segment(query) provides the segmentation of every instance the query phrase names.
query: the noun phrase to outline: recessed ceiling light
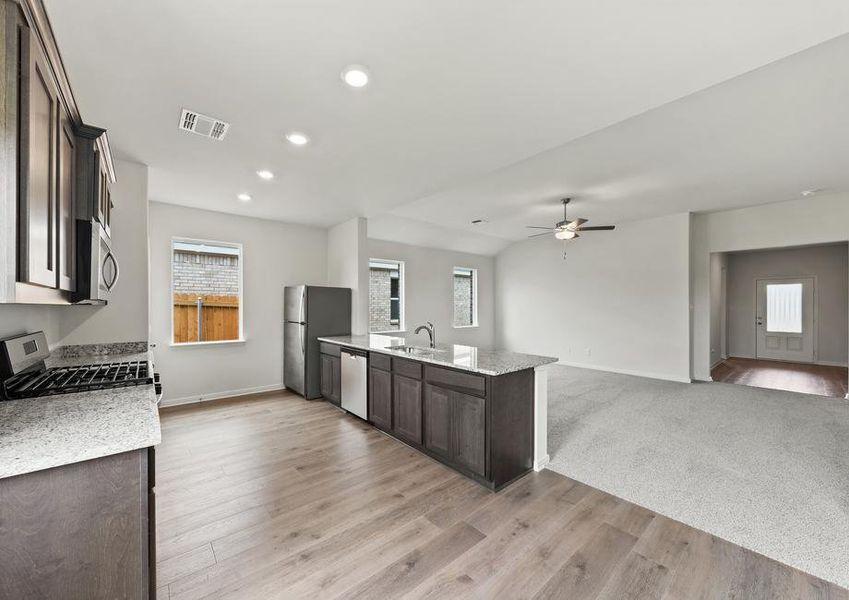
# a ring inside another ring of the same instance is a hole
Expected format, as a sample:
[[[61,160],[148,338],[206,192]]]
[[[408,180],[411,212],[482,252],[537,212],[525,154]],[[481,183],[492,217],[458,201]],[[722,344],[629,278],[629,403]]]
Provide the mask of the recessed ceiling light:
[[[243,202],[247,202],[251,200],[252,199],[250,195],[246,193],[240,193],[237,195],[237,199]]]
[[[269,180],[273,179],[274,175],[270,170],[259,170],[255,172],[259,177],[265,180]]]
[[[809,189],[801,192],[801,195],[806,197],[815,195],[816,194],[821,191],[823,190],[820,189]]]
[[[369,75],[368,71],[365,67],[358,65],[350,65],[344,69],[341,75],[343,80],[348,85],[355,88],[361,88],[367,85],[369,81]]]
[[[297,146],[301,146],[305,145],[309,142],[309,138],[303,133],[299,132],[291,132],[286,135],[286,139],[292,144]]]

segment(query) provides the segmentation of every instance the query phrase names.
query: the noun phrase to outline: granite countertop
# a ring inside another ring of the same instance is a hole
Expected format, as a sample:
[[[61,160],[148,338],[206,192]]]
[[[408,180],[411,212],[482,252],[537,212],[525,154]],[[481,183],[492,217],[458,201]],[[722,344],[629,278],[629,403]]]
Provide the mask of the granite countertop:
[[[404,337],[372,334],[368,335],[322,337],[317,338],[324,342],[401,357],[422,362],[488,375],[496,376],[537,367],[556,362],[557,358],[504,351],[483,349],[472,346],[459,345],[437,344],[433,351],[424,351],[413,354],[394,348],[406,344]],[[423,347],[422,342],[410,342],[410,346]]]
[[[0,479],[156,445],[162,440],[154,385],[137,386],[19,400],[0,401]],[[115,361],[142,360],[152,361],[149,352],[100,353],[99,354],[66,352],[59,348],[46,362],[48,367],[102,363]],[[138,350],[123,346],[120,350]]]

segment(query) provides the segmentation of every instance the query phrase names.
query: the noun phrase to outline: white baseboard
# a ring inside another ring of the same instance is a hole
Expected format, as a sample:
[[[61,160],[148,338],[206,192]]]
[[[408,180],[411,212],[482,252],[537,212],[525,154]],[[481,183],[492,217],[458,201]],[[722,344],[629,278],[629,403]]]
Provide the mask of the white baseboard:
[[[164,398],[160,406],[175,406],[179,405],[197,403],[225,398],[236,397],[258,393],[285,390],[285,387],[281,384],[270,384],[272,385],[261,386],[201,394],[171,399]]]
[[[719,359],[710,365],[710,369],[712,369],[719,365],[720,364],[726,359],[723,358],[721,358]]]
[[[692,383],[691,377],[685,377],[671,374],[650,372],[627,369],[623,369],[606,366],[591,365],[580,363],[560,360],[557,364],[593,370],[610,372],[627,375],[685,383]]]
[[[821,366],[845,367],[849,366],[846,362],[832,361],[827,361],[819,360],[814,363]]]
[[[538,472],[544,469],[550,461],[550,457],[547,453],[545,456],[538,460],[534,461],[533,469]]]

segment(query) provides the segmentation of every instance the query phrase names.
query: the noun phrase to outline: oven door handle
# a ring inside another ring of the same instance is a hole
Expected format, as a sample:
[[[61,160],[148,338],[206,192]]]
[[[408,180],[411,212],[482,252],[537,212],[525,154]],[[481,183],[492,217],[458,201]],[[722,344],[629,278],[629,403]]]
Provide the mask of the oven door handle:
[[[115,258],[114,254],[110,249],[104,259],[103,264],[104,270],[107,261],[111,259],[114,267],[114,276],[111,282],[105,283],[107,291],[111,292],[113,288],[119,279],[120,273],[119,265],[116,258]]]

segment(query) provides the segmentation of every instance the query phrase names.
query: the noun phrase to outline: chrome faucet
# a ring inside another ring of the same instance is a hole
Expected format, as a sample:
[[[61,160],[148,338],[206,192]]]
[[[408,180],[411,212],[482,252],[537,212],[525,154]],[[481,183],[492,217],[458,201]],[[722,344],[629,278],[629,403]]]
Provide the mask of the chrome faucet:
[[[424,330],[429,334],[430,348],[435,348],[435,329],[433,323],[428,321],[425,325],[421,325],[415,329],[415,334],[417,334]]]

